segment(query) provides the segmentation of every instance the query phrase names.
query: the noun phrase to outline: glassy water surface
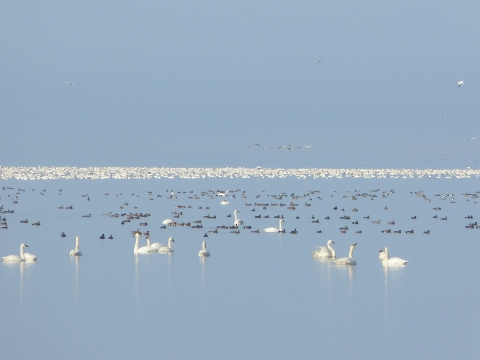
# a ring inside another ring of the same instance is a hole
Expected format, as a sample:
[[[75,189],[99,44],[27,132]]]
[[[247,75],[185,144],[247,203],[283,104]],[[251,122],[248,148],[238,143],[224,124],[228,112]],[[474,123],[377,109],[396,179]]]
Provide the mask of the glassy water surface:
[[[478,205],[473,195],[479,188],[476,179],[336,179],[332,180],[264,179],[165,179],[161,180],[100,180],[2,181],[0,206],[15,213],[3,213],[9,229],[0,229],[0,256],[18,254],[21,242],[29,244],[28,251],[39,257],[35,263],[0,263],[2,352],[6,358],[30,359],[64,357],[73,359],[98,358],[199,358],[212,359],[354,357],[387,355],[391,358],[454,358],[475,356],[478,336],[478,296],[476,260],[479,230],[464,227],[478,220]],[[131,230],[150,231],[152,242],[166,243],[169,236],[175,237],[172,254],[134,254]],[[328,239],[334,240],[337,257],[347,256],[350,244],[357,243],[354,255],[357,266],[338,266],[330,260],[315,259],[309,256],[316,246],[325,246]],[[378,258],[378,250],[389,246],[390,255],[408,259],[408,265],[400,268],[384,268]],[[233,225],[233,212],[237,208],[242,221],[261,233],[240,228],[240,235],[221,228],[218,234],[207,233],[221,225]],[[161,229],[163,219],[172,218],[175,211],[184,213],[177,222],[202,221],[203,230],[177,226]],[[112,218],[103,214],[114,213],[147,213],[151,216],[120,225],[124,217]],[[284,215],[286,234],[266,233],[261,229],[279,225],[275,215]],[[203,240],[212,254],[208,259],[197,257]],[[83,257],[70,257],[77,234]],[[202,191],[229,190],[227,197],[201,195]],[[171,189],[177,193],[177,199],[168,199]],[[270,196],[287,193],[280,201]],[[99,240],[102,233],[115,239]],[[254,203],[269,203],[265,210]],[[288,211],[291,202],[299,205]],[[226,198],[229,205],[219,204]],[[346,234],[339,229],[346,226]]]

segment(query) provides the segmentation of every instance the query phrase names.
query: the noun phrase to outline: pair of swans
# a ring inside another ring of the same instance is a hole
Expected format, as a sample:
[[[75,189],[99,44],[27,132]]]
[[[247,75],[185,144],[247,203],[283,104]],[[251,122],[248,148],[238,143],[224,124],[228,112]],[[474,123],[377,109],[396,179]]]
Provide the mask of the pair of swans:
[[[385,250],[380,250],[379,253],[379,257],[382,261],[383,266],[400,266],[408,264],[408,260],[406,260],[396,257],[390,258],[388,252],[388,247],[385,247]]]
[[[267,232],[284,232],[284,230],[282,228],[282,224],[284,221],[285,220],[281,219],[279,221],[279,226],[278,228],[274,227],[265,228],[264,231]]]
[[[319,246],[318,245],[319,250],[315,250],[311,255],[312,257],[319,258],[331,258],[335,259],[336,257],[336,253],[331,244],[335,244],[332,240],[328,240],[327,245],[327,247]]]
[[[148,235],[146,239],[147,241],[147,246],[155,250],[153,252],[165,253],[174,252],[172,245],[172,242],[175,242],[173,237],[170,237],[168,240],[168,244],[166,245],[158,243],[154,243],[152,244],[151,245],[149,236]]]
[[[35,255],[28,253],[24,253],[23,248],[25,247],[29,247],[27,244],[23,243],[20,246],[20,256],[16,255],[11,255],[3,257],[2,256],[2,260],[5,262],[12,262],[31,261],[36,261],[37,257]]]
[[[139,243],[140,233],[136,231],[135,235],[136,241],[135,240],[134,252],[135,254],[150,253],[156,252],[165,253],[172,252],[174,251],[171,244],[174,240],[171,236],[168,241],[168,245],[164,245],[159,243],[156,243],[150,244],[150,239],[148,235],[147,238],[147,246],[139,247]]]
[[[206,241],[203,241],[202,244],[202,249],[199,251],[198,256],[202,257],[206,257],[210,256],[210,254],[206,247]]]
[[[241,220],[237,217],[237,213],[239,212],[238,210],[234,210],[234,218],[235,218],[234,222],[234,226],[238,227],[243,224],[243,221]]]

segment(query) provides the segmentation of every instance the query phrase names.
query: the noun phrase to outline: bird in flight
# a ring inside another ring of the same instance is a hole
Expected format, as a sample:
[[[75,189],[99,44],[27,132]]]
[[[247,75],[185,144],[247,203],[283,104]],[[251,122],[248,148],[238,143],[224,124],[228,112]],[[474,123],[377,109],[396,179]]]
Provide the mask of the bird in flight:
[[[478,137],[475,137],[467,139],[470,141],[470,140],[474,140]]]
[[[63,82],[69,85],[75,85],[78,83],[67,81],[65,81]]]
[[[324,57],[320,57],[319,59],[312,61],[313,62],[318,64],[323,58]]]
[[[305,145],[307,146],[303,146],[308,149],[314,147],[310,145]]]
[[[464,81],[462,80],[457,82],[458,86],[459,87],[464,84]]]
[[[252,144],[247,147],[248,148],[249,147],[256,146],[260,146],[260,144]]]

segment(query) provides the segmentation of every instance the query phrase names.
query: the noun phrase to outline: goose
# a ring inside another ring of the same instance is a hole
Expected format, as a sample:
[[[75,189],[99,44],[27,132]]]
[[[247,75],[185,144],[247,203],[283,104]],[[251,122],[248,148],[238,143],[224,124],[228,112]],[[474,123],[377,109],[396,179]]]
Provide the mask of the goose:
[[[161,247],[166,245],[163,244],[157,243],[150,244],[150,240],[149,236],[146,237],[147,243],[147,247],[153,248],[155,252],[156,251]]]
[[[280,219],[279,222],[279,228],[272,227],[266,228],[263,230],[266,232],[281,232],[283,231],[282,227],[282,223],[285,221],[282,219]]]
[[[201,256],[206,257],[210,256],[210,254],[208,250],[206,248],[206,241],[203,241],[202,244],[202,250],[199,251],[198,256]]]
[[[28,247],[29,246],[24,243],[23,242],[20,246],[20,256],[16,255],[11,255],[3,257],[2,258],[3,261],[6,262],[16,262],[25,261],[25,258],[23,250],[24,247]]]
[[[331,258],[335,259],[336,258],[336,254],[335,250],[331,247],[331,244],[335,244],[332,240],[328,240],[327,243],[327,247],[319,246],[319,250],[315,250],[311,255],[312,257],[325,258]]]
[[[389,248],[385,247],[384,254],[384,258],[382,262],[383,266],[397,266],[406,265],[408,261],[397,257],[389,258],[388,249]]]
[[[237,217],[237,213],[239,212],[238,210],[234,210],[234,216],[235,220],[234,221],[234,225],[238,227],[239,226],[243,224],[243,221],[238,218]]]
[[[150,247],[146,246],[140,248],[138,247],[140,234],[139,232],[136,232],[135,235],[136,240],[134,248],[134,253],[148,253],[155,252],[156,250]]]
[[[75,249],[70,251],[70,256],[82,256],[82,254],[80,250],[79,249],[79,238],[80,237],[76,236],[76,242]]]
[[[174,251],[171,244],[173,242],[175,242],[173,237],[170,237],[168,240],[168,244],[167,246],[163,245],[162,246],[158,248],[157,252],[161,253],[165,253],[174,252]]]
[[[356,243],[350,246],[349,255],[350,256],[346,257],[335,260],[335,263],[338,265],[356,265],[357,263],[353,258],[353,251],[357,244]]]

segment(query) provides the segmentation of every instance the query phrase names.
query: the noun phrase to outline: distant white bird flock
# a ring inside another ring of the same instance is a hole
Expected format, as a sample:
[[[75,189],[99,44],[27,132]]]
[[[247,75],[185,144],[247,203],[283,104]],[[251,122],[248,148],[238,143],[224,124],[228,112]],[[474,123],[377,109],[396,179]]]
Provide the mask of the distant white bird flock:
[[[315,179],[322,178],[328,179],[333,178],[364,178],[368,179],[375,178],[421,178],[426,177],[443,178],[457,178],[480,177],[480,169],[396,169],[392,168],[386,169],[357,168],[353,169],[315,168],[268,168],[264,167],[246,168],[242,167],[234,168],[158,168],[152,167],[148,168],[134,167],[90,167],[86,168],[68,167],[0,167],[0,180],[6,180],[10,179],[23,180],[84,179],[98,180],[103,179],[137,179],[186,178],[190,179],[205,178],[280,178],[295,177],[301,179],[311,178]]]

